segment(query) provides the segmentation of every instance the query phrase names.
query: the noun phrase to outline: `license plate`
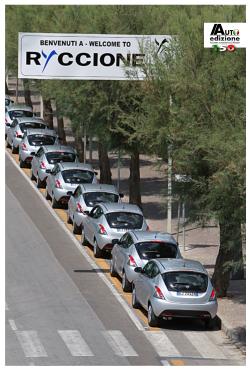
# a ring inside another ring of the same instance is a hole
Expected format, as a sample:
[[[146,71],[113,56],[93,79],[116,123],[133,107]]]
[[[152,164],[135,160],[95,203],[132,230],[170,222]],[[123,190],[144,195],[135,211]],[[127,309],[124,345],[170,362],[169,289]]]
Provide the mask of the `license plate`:
[[[117,229],[117,232],[127,232],[129,230],[125,229]]]
[[[198,296],[198,293],[196,292],[177,292],[177,296]]]

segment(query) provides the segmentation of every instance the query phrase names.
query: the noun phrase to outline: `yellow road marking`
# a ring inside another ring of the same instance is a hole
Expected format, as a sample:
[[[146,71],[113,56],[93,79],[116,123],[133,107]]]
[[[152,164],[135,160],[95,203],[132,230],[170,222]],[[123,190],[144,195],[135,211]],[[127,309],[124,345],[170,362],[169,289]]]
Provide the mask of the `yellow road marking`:
[[[184,361],[179,359],[172,359],[174,360],[170,360],[170,364],[174,366],[181,366],[185,365]]]

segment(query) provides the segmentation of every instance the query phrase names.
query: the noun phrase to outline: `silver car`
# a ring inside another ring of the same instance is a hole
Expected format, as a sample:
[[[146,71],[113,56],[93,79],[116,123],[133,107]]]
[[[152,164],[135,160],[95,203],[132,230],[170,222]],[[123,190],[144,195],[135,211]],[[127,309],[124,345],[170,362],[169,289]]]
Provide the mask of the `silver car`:
[[[63,205],[67,205],[69,199],[73,192],[80,183],[97,183],[96,173],[90,164],[71,162],[62,163],[57,163],[52,170],[48,169],[47,172],[49,174],[46,181],[46,198],[52,200],[52,207],[56,208],[63,204]]]
[[[111,276],[116,276],[117,273],[122,279],[122,287],[125,292],[131,291],[132,287],[132,283],[138,275],[134,270],[135,267],[144,267],[149,260],[155,258],[182,258],[176,241],[170,234],[153,231],[130,231],[123,235],[120,240],[113,240],[114,245],[112,251],[112,257],[110,263],[110,270]]]
[[[148,226],[141,210],[137,205],[122,203],[99,203],[89,212],[85,211],[87,215],[83,222],[82,235],[82,244],[85,244],[86,241],[93,246],[94,256],[98,258],[102,256],[103,251],[110,251],[113,247],[112,239],[120,239],[124,232],[131,230],[140,230],[144,231],[148,229]]]
[[[48,124],[41,118],[35,117],[28,118],[30,117],[23,117],[21,118],[15,118],[10,126],[7,131],[6,146],[12,148],[12,153],[18,153],[19,149],[19,146],[22,140],[24,133],[26,133],[27,129],[44,129],[48,128]]]
[[[135,309],[141,306],[148,311],[148,324],[151,326],[158,326],[160,318],[169,319],[181,317],[184,318],[198,318],[204,321],[206,326],[210,327],[212,324],[217,312],[217,302],[216,295],[207,272],[200,262],[191,260],[181,259],[152,259],[142,268],[137,266],[134,270],[139,274],[133,283],[132,298],[132,305]]]
[[[57,163],[62,162],[78,162],[76,151],[72,146],[56,144],[56,145],[41,146],[36,153],[33,158],[31,162],[31,179],[36,180],[38,188],[42,187],[46,188],[46,180],[48,176],[47,170],[52,170]]]
[[[13,120],[18,117],[34,117],[33,110],[31,107],[24,104],[17,104],[13,103],[8,106],[5,107],[5,138],[7,134],[7,130],[10,126]]]
[[[50,145],[57,144],[59,140],[55,130],[47,129],[27,129],[19,146],[19,157],[20,167],[22,168],[30,165],[34,155],[41,146],[46,145]]]
[[[102,202],[106,203],[111,202],[121,202],[121,198],[123,197],[123,194],[119,194],[117,189],[114,185],[100,184],[80,184],[76,189],[73,194],[70,198],[68,204],[68,216],[67,223],[73,223],[73,233],[77,234],[81,234],[82,229],[83,221],[86,216],[85,211],[90,211],[97,204]]]

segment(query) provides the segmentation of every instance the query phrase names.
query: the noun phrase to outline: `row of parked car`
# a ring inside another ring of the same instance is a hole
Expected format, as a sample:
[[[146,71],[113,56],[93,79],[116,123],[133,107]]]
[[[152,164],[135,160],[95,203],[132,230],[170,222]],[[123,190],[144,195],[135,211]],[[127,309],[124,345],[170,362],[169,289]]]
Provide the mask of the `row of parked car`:
[[[93,248],[95,258],[110,256],[110,276],[119,276],[122,280],[122,287],[124,291],[132,291],[132,304],[133,308],[143,307],[148,313],[148,322],[150,326],[158,326],[161,319],[170,319],[178,317],[197,318],[204,320],[206,326],[210,327],[216,315],[217,309],[216,295],[207,272],[200,262],[196,261],[183,259],[177,243],[172,235],[156,231],[151,231],[141,209],[136,205],[122,202],[123,196],[114,185],[99,184],[97,180],[97,173],[91,165],[79,162],[76,150],[71,146],[60,144],[60,139],[55,130],[49,129],[47,123],[41,118],[35,116],[31,108],[25,105],[16,104],[5,98],[5,126],[6,146],[12,149],[12,153],[18,153],[20,167],[31,167],[31,179],[35,181],[38,188],[46,188],[46,199],[51,199],[52,208],[63,207],[67,209],[67,222],[73,224],[73,234],[81,234],[82,245],[90,244]]]

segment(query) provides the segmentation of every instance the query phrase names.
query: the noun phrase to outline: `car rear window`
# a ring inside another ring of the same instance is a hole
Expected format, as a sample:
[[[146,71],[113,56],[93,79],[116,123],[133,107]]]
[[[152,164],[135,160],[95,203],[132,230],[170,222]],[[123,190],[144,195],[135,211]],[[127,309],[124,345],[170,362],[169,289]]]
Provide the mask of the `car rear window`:
[[[9,115],[11,119],[12,120],[17,117],[33,117],[33,113],[29,111],[21,110],[11,110],[13,111],[9,111]]]
[[[179,271],[175,272],[170,272],[162,274],[163,279],[169,291],[177,292],[181,291],[182,292],[187,292],[191,291],[200,292],[198,293],[206,292],[208,284],[208,278],[206,274],[199,273],[195,272]]]
[[[24,122],[19,124],[20,128],[21,131],[23,132],[30,128],[33,129],[45,129],[47,126],[46,125],[42,123],[32,122]]]
[[[74,162],[76,158],[76,157],[75,153],[66,152],[60,151],[56,151],[58,152],[50,152],[46,154],[47,162],[48,160],[49,164],[55,164],[61,162]]]
[[[73,183],[77,184],[84,183],[92,183],[94,175],[94,173],[90,171],[86,170],[73,169],[67,170],[62,171],[62,175],[65,183]]]
[[[114,212],[106,214],[106,218],[108,223],[111,228],[122,229],[140,229],[142,228],[143,220],[143,216],[139,214],[126,212]]]
[[[93,206],[99,203],[104,202],[118,202],[118,198],[119,198],[117,194],[115,194],[104,192],[92,192],[84,194],[84,200],[87,206]]]
[[[56,137],[54,136],[47,135],[43,134],[33,134],[28,136],[28,141],[31,146],[37,146],[50,145],[54,145]]]
[[[165,242],[159,241],[147,241],[149,242],[144,242],[136,243],[135,246],[139,256],[142,259],[167,258],[176,258],[177,252],[177,247],[176,245]]]

